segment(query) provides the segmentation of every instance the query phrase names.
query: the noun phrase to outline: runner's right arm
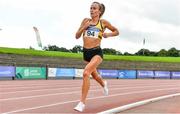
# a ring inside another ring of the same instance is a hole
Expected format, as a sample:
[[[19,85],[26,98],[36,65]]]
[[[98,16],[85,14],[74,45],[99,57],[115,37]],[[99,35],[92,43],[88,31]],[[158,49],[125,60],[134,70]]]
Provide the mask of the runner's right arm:
[[[90,19],[89,18],[85,18],[82,22],[77,32],[76,33],[76,37],[75,35],[76,39],[79,39],[84,31],[90,24]]]

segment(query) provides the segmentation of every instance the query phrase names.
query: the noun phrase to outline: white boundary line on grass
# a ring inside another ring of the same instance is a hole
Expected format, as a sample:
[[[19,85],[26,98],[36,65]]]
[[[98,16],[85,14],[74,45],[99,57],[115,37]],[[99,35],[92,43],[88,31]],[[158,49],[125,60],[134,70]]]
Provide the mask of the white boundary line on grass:
[[[177,96],[180,96],[180,93],[175,93],[177,94],[172,94],[158,97],[145,100],[133,103],[122,106],[108,110],[102,112],[96,113],[99,114],[112,114],[121,112],[132,108],[144,105],[149,103],[158,101],[169,98]]]

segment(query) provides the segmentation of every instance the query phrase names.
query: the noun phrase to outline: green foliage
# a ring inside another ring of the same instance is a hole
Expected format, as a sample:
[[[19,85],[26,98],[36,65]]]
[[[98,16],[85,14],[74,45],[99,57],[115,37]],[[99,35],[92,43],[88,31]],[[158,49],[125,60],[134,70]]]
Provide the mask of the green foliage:
[[[172,57],[176,57],[180,56],[180,54],[178,50],[175,49],[177,48],[171,48],[170,50],[169,48],[167,55]]]
[[[158,52],[154,52],[147,49],[141,49],[136,53],[135,54],[135,55],[144,56],[152,56],[167,57],[180,57],[180,50],[177,50],[176,48],[172,48],[167,51],[164,49],[162,49]]]
[[[34,56],[41,56],[58,57],[75,58],[82,59],[82,53],[75,53],[67,52],[51,51],[45,51],[35,50],[27,49],[11,48],[7,48],[1,47],[0,49],[0,53],[9,54],[18,54]],[[144,56],[128,56],[112,55],[104,55],[104,59],[107,60],[117,61],[118,60],[123,61],[121,60],[126,61],[139,61],[156,62],[175,62],[180,63],[180,57],[160,57]]]
[[[177,50],[176,48],[172,48],[167,51],[164,49],[162,49],[158,52],[151,51],[147,49],[141,49],[137,52],[135,54],[131,54],[127,52],[124,53],[125,56],[135,55],[142,56],[152,56],[167,57],[180,57],[180,50]],[[44,50],[49,51],[53,51],[68,52],[79,53],[83,52],[83,47],[79,45],[74,46],[73,48],[69,50],[65,48],[61,47],[60,49],[58,46],[54,45],[48,45],[48,47],[44,47],[43,51]],[[103,49],[102,49],[104,54],[109,55],[124,55],[121,52],[111,48],[105,48]]]
[[[79,45],[74,46],[71,50],[71,52],[76,53],[84,52],[83,51],[83,47]]]
[[[124,55],[127,56],[133,55],[127,52],[125,52]]]
[[[116,50],[111,48],[104,48],[103,51],[104,54],[112,55],[116,55]]]
[[[163,57],[167,56],[167,51],[165,49],[161,49],[158,53],[158,56],[162,56]]]
[[[48,45],[48,47],[44,47],[43,50],[50,51],[56,51],[65,52],[69,52],[69,50],[63,47],[59,48],[58,46],[54,45]]]

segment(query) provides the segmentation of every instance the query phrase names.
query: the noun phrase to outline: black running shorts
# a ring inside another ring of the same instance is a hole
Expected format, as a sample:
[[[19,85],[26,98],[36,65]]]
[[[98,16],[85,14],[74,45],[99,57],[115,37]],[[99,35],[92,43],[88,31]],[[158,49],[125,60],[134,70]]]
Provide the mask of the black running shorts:
[[[91,48],[89,49],[83,48],[83,56],[84,60],[90,62],[92,58],[96,55],[99,55],[103,60],[103,54],[102,50],[99,46],[97,47]]]

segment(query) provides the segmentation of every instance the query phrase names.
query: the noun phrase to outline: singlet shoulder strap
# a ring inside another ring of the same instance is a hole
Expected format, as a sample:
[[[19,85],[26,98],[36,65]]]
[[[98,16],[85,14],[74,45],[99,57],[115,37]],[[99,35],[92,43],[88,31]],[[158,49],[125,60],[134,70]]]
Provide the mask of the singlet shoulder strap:
[[[104,31],[104,27],[102,21],[103,20],[99,20],[100,25],[102,30]]]

